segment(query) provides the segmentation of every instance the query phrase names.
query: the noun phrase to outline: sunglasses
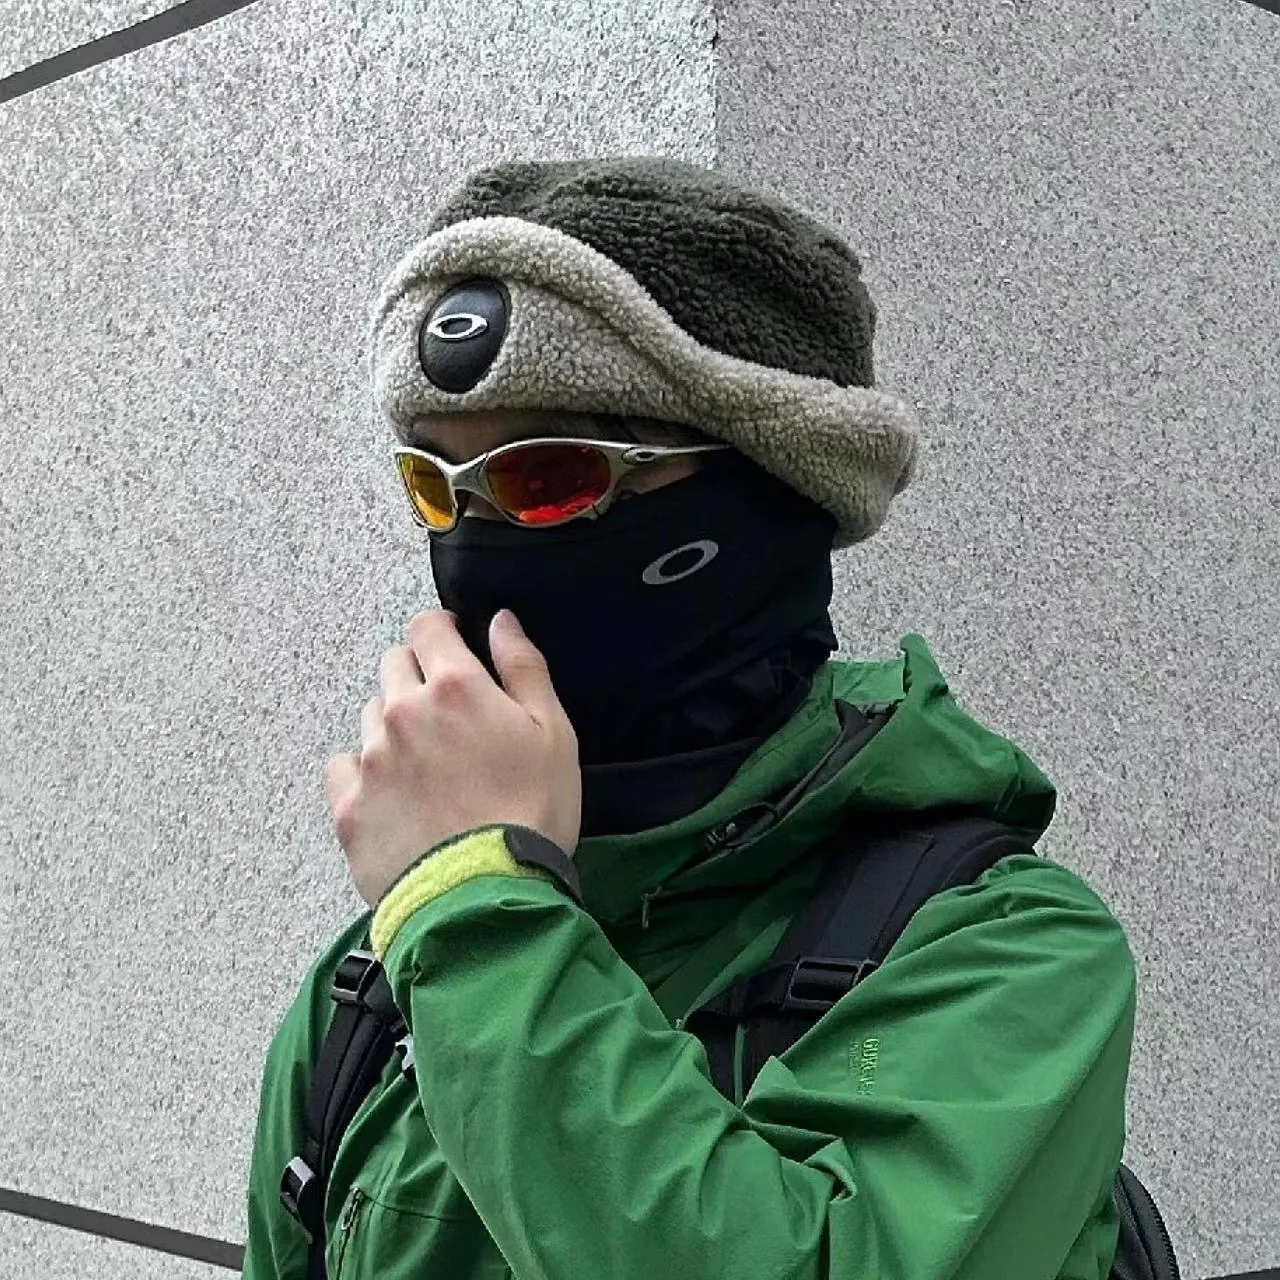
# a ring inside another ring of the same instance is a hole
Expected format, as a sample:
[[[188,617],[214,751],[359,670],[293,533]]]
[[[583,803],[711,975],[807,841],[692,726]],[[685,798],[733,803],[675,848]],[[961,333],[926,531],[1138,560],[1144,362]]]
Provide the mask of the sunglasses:
[[[403,446],[394,450],[397,466],[417,522],[432,532],[443,533],[454,528],[463,512],[460,497],[472,492],[484,498],[510,522],[525,527],[553,527],[579,517],[594,519],[608,511],[616,496],[620,479],[633,469],[668,458],[730,449],[730,445],[661,446],[557,437],[522,440],[497,447],[465,463],[454,464],[424,451]]]

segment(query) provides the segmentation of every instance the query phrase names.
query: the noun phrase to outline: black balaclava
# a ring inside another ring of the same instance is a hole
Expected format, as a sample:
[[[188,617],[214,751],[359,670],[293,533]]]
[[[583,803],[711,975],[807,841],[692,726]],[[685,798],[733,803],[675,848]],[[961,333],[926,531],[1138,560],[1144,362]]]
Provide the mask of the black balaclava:
[[[705,455],[695,475],[619,500],[598,521],[577,520],[546,530],[523,529],[504,521],[464,517],[450,533],[431,535],[431,561],[441,604],[458,615],[463,638],[493,671],[487,641],[489,621],[499,608],[510,608],[545,657],[558,695],[576,731],[584,774],[584,836],[671,820],[709,800],[763,739],[780,728],[802,703],[816,671],[837,646],[829,615],[834,517],[734,451]],[[620,799],[616,789],[651,784],[661,776],[665,795]],[[651,767],[678,758],[679,780]]]

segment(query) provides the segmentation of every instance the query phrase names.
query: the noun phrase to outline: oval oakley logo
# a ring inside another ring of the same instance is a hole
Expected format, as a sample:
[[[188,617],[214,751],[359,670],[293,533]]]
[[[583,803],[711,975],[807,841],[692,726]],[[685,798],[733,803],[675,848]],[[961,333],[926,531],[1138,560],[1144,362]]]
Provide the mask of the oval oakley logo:
[[[469,312],[454,312],[434,319],[427,327],[427,332],[432,336],[445,342],[463,342],[488,332],[489,324],[485,317]]]
[[[644,583],[648,585],[667,585],[681,580],[699,571],[712,562],[719,552],[718,544],[710,540],[700,540],[686,544],[671,551],[658,558],[645,569],[642,576]],[[691,565],[674,573],[667,573],[667,567],[670,562],[691,552],[698,553]]]

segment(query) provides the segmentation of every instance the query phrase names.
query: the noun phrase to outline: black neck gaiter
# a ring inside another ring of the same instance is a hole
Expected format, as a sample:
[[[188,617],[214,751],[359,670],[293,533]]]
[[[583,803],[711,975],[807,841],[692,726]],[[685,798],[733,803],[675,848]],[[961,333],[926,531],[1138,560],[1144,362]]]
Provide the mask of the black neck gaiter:
[[[590,767],[649,761],[742,743],[744,760],[755,741],[776,731],[803,701],[815,672],[838,645],[828,617],[832,586],[830,557],[835,521],[822,509],[738,454],[709,454],[694,476],[617,502],[599,521],[578,520],[549,530],[528,530],[503,522],[466,517],[448,534],[431,535],[431,562],[441,605],[457,613],[463,638],[493,672],[487,641],[488,624],[498,608],[509,607],[546,658],[558,696],[576,730],[584,773],[584,834],[588,834]]]

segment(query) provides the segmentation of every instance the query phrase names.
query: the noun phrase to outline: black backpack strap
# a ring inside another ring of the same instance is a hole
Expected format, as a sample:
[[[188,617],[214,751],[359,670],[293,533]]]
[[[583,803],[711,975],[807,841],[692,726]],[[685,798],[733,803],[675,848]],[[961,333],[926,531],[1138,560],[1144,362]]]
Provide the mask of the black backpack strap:
[[[807,903],[797,912],[765,969],[734,982],[726,991],[685,1020],[684,1026],[706,1043],[714,1084],[728,1098],[735,1098],[733,1047],[735,1027],[745,1023],[743,1090],[744,1094],[769,1057],[780,1055],[844,995],[881,964],[915,911],[937,892],[973,881],[1002,858],[1019,853],[1033,853],[1037,832],[1015,828],[977,814],[953,811],[917,815],[907,826],[844,827],[844,843],[831,856]],[[1112,1190],[1120,1219],[1118,1246],[1109,1280],[1180,1280],[1172,1239],[1151,1196],[1131,1170],[1121,1164]]]
[[[1114,1185],[1113,1193],[1120,1219],[1117,1249],[1108,1280],[1180,1280],[1180,1271],[1169,1232],[1149,1192],[1133,1172],[1121,1163]]]
[[[733,1028],[746,1024],[742,1087],[744,1094],[768,1058],[782,1053],[858,983],[881,964],[912,916],[931,896],[955,885],[970,883],[999,860],[1014,853],[1033,853],[1036,834],[973,812],[952,810],[874,818],[855,814],[836,835],[836,847],[806,904],[799,909],[764,970],[735,981],[727,990],[688,1018],[684,1025],[706,1043],[714,1084],[731,1099],[735,1096],[732,1055]]]
[[[907,825],[876,824],[854,843],[833,857],[812,900],[793,921],[772,957],[775,975],[764,989],[757,988],[746,1026],[743,1079],[745,1091],[768,1059],[779,1055],[883,961],[916,911],[933,896],[949,888],[970,883],[1007,855],[1033,852],[1035,836],[981,814],[960,812],[925,816]]]
[[[404,1020],[395,1004],[383,968],[371,951],[353,950],[338,964],[330,994],[337,1004],[312,1075],[303,1116],[303,1148],[282,1171],[281,1202],[306,1230],[311,1241],[308,1257],[308,1280],[324,1280],[325,1196],[333,1162],[341,1137],[396,1049],[403,1051],[406,1071],[412,1066],[412,1043]]]

